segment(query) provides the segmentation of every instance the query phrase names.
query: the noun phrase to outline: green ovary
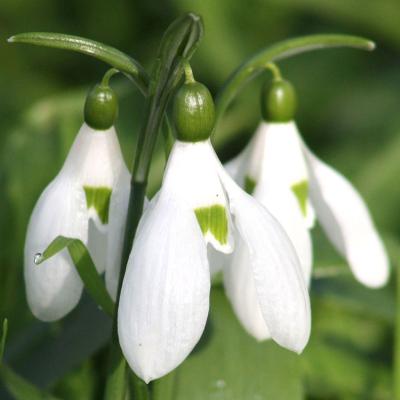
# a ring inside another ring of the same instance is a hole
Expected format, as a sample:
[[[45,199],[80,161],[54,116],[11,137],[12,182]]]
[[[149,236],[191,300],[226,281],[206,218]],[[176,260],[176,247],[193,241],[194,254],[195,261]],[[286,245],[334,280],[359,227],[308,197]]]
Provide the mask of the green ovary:
[[[212,234],[217,241],[222,245],[227,244],[228,240],[228,222],[226,214],[226,210],[224,206],[220,205],[212,205],[214,206],[204,207],[198,208],[194,210],[203,235],[206,235],[208,232]]]
[[[109,187],[98,187],[84,186],[84,191],[85,191],[87,207],[88,209],[93,208],[95,209],[102,224],[108,224],[110,199],[112,191]]]
[[[292,186],[291,188],[296,197],[300,207],[303,216],[306,216],[307,212],[307,204],[309,189],[308,181],[304,180],[297,183],[293,185]]]

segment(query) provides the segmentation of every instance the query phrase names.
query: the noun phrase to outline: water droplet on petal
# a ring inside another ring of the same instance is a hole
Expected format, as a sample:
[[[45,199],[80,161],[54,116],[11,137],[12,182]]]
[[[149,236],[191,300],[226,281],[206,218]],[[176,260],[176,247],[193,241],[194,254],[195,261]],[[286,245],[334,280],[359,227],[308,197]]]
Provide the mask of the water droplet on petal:
[[[43,257],[41,253],[36,253],[34,256],[34,262],[36,265],[40,264],[41,260],[42,262]]]

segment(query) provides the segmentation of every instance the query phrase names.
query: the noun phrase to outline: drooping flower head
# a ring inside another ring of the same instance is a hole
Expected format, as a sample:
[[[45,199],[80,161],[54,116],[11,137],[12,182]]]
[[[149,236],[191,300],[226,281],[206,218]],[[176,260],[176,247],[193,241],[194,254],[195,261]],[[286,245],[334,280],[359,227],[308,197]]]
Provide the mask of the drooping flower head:
[[[35,206],[28,227],[25,245],[24,272],[28,303],[34,315],[43,321],[53,321],[63,317],[75,307],[81,296],[83,284],[66,249],[38,266],[34,260],[36,254],[42,251],[59,235],[81,239],[86,244],[99,272],[104,272],[106,256],[110,196],[121,176],[129,175],[123,159],[115,130],[113,126],[117,113],[117,105],[114,93],[107,87],[97,85],[89,94],[85,107],[85,120],[59,173],[43,192]]]
[[[209,309],[210,273],[207,246],[221,253],[230,253],[236,248],[243,248],[249,256],[247,273],[254,283],[254,296],[259,305],[262,320],[269,328],[272,338],[281,345],[300,353],[308,341],[310,330],[310,310],[308,293],[295,250],[280,224],[263,206],[239,187],[226,173],[214,151],[209,138],[214,124],[214,105],[208,89],[196,82],[188,80],[175,97],[174,117],[177,134],[177,139],[171,151],[165,171],[162,186],[145,211],[140,222],[129,259],[123,283],[118,314],[118,328],[120,343],[124,354],[133,371],[147,382],[160,377],[172,370],[186,358],[200,338],[205,326]],[[233,276],[238,272],[233,265],[227,273]]]
[[[248,189],[256,199],[266,206],[281,223],[294,244],[302,262],[305,279],[309,281],[311,276],[312,250],[309,231],[313,226],[316,217],[336,250],[347,260],[355,276],[360,282],[369,287],[379,287],[387,283],[389,272],[388,257],[366,205],[358,192],[346,178],[316,157],[305,144],[293,119],[296,100],[294,88],[288,81],[277,79],[272,85],[264,88],[262,94],[262,110],[264,119],[247,147],[233,160],[226,165],[228,171],[238,184]]]

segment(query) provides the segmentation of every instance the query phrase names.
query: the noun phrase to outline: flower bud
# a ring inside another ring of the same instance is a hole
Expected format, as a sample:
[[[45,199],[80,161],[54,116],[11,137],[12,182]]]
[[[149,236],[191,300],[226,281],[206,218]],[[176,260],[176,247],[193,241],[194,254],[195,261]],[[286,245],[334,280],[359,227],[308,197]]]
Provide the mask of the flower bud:
[[[87,96],[84,108],[84,120],[90,127],[96,130],[107,130],[113,126],[118,114],[118,103],[116,94],[110,87],[103,84],[97,84],[90,91]]]
[[[268,122],[287,122],[293,120],[297,106],[297,99],[295,90],[292,84],[288,81],[281,79],[276,79],[270,84],[268,83],[264,85],[261,91],[261,111],[264,120]]]
[[[184,83],[175,96],[173,107],[173,116],[178,140],[186,142],[196,142],[205,140],[209,138],[213,130],[215,119],[215,113],[214,102],[210,93],[206,86],[200,83],[194,81]]]

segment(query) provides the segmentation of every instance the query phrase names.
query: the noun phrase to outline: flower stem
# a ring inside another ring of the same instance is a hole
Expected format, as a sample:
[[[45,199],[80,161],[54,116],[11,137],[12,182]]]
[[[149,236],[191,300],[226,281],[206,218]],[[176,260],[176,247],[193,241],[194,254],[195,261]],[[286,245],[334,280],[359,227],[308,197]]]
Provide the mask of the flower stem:
[[[119,73],[120,72],[119,70],[115,68],[111,68],[105,73],[102,79],[102,83],[101,81],[102,86],[108,87],[109,86],[109,82],[112,76]]]
[[[265,68],[270,70],[273,76],[273,79],[276,80],[282,80],[282,76],[279,68],[275,63],[271,62],[270,62],[265,65]]]

